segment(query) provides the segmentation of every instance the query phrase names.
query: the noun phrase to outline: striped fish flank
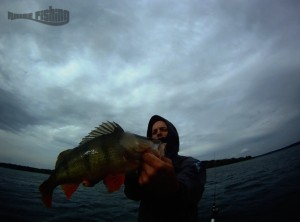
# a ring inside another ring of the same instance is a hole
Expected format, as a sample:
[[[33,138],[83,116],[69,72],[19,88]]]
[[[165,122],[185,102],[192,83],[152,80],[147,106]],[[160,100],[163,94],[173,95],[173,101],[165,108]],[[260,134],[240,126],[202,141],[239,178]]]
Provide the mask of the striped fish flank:
[[[108,121],[97,127],[84,137],[77,147],[63,151],[58,155],[54,170],[47,180],[42,183],[39,188],[43,202],[48,207],[52,207],[52,194],[55,188],[60,185],[69,200],[72,195],[77,189],[80,184],[90,188],[102,180],[109,192],[113,192],[119,189],[124,182],[126,174],[138,168],[140,163],[141,154],[145,152],[151,152],[160,157],[164,155],[165,144],[158,140],[154,140],[124,131],[120,125],[114,122]]]

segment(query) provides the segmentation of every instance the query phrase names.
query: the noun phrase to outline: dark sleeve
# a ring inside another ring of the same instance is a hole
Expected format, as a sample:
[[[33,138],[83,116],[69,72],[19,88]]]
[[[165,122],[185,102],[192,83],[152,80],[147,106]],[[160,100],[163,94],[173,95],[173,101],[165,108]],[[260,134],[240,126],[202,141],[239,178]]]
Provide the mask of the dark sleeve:
[[[190,158],[183,161],[177,174],[177,178],[180,185],[180,187],[178,193],[177,193],[182,201],[191,203],[196,203],[201,199],[204,189],[206,181],[206,170],[204,165],[201,161],[191,158]]]
[[[178,200],[182,201],[186,203],[198,202],[201,198],[204,190],[204,186],[206,181],[206,170],[201,162],[192,158],[190,158],[183,161],[178,168],[177,173],[177,177],[179,184],[179,190],[173,196],[174,200]],[[152,193],[148,190],[146,194],[143,189],[138,182],[138,172],[132,172],[134,173],[126,174],[124,186],[125,184],[124,192],[127,198],[137,201],[148,195],[153,196],[153,197],[157,195],[156,193]],[[160,192],[160,197],[163,197]]]
[[[126,175],[124,185],[125,185],[124,192],[127,198],[138,201],[139,200],[141,199],[141,194],[142,190],[138,182],[138,172],[133,172],[131,173]]]

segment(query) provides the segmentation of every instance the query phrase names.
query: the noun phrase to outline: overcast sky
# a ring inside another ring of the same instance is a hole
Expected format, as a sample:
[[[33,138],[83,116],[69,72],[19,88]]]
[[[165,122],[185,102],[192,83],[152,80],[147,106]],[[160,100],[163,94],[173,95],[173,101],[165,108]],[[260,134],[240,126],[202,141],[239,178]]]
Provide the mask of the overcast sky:
[[[259,155],[283,147],[300,140],[300,0],[195,0],[183,1],[150,0],[146,1],[116,0],[71,1],[63,0],[1,0],[0,69],[0,161],[41,168],[53,168],[58,154],[65,149],[76,147],[82,138],[102,122],[115,121],[127,131],[145,136],[149,118],[156,113],[173,122],[180,135],[180,154],[205,160]],[[48,9],[50,6],[70,11],[70,22],[62,26],[52,26],[24,19],[8,20],[8,11],[16,13],[28,13]]]

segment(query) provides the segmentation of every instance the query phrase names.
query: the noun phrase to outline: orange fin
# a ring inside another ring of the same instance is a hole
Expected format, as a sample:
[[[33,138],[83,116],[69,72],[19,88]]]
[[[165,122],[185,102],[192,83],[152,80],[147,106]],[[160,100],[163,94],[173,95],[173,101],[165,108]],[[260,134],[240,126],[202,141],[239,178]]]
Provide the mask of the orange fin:
[[[53,207],[52,206],[52,194],[50,195],[44,195],[42,198],[43,202],[45,205],[46,206],[49,208]]]
[[[51,208],[52,206],[52,198],[53,188],[49,185],[50,181],[49,183],[50,180],[47,180],[41,184],[39,188],[40,192],[42,195],[42,200],[45,206]]]
[[[70,199],[72,195],[77,189],[79,185],[80,184],[62,184],[61,186],[68,200],[69,199]]]
[[[121,174],[117,174],[119,175],[109,175],[105,177],[103,181],[107,188],[109,193],[119,190],[122,185],[124,184],[125,179],[125,175]]]
[[[52,193],[45,193],[41,191],[42,193],[42,200],[45,206],[51,208],[52,206]]]

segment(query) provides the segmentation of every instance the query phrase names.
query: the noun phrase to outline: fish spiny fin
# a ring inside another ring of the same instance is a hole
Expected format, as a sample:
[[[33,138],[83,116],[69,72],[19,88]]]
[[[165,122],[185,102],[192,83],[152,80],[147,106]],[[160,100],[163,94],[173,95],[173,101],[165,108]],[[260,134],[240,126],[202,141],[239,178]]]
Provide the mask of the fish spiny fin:
[[[79,185],[80,184],[62,184],[61,186],[68,200],[69,199],[70,199],[72,195],[77,189]]]
[[[109,175],[104,178],[103,182],[106,186],[108,190],[109,193],[111,193],[120,189],[120,188],[124,183],[125,179],[125,175],[123,174],[120,174],[116,175]]]
[[[81,145],[97,137],[104,135],[115,133],[123,133],[124,131],[121,127],[121,126],[114,122],[110,122],[108,121],[101,124],[101,125],[97,127],[86,136],[85,136],[79,144],[80,145]]]

